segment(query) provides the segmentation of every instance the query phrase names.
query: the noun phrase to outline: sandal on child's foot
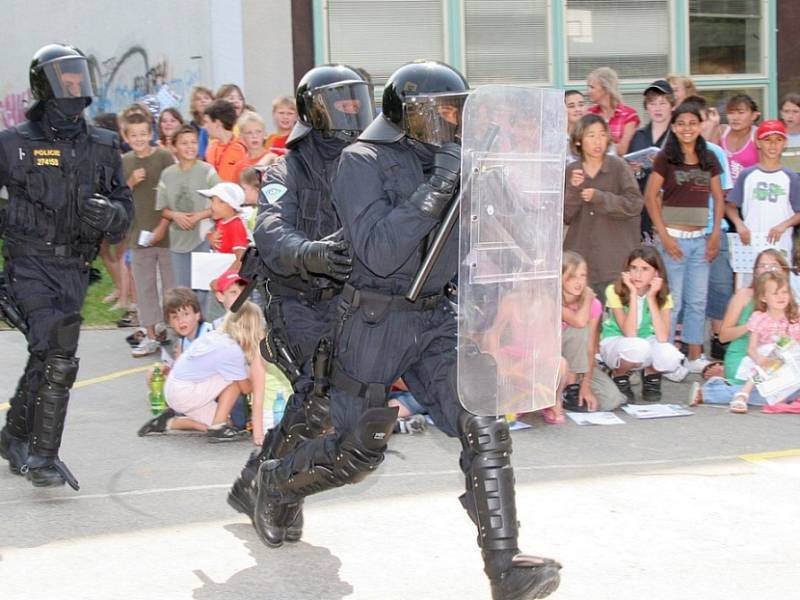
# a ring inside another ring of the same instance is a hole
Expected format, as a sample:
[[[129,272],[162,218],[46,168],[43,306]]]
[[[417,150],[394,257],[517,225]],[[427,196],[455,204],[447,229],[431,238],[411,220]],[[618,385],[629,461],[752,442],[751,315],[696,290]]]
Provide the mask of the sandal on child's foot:
[[[552,425],[559,425],[565,423],[565,417],[563,413],[558,413],[552,408],[547,408],[542,411],[542,416],[545,423]]]
[[[731,402],[730,401],[729,409],[731,413],[744,414],[748,412],[747,401],[748,395],[740,392],[736,394]]]

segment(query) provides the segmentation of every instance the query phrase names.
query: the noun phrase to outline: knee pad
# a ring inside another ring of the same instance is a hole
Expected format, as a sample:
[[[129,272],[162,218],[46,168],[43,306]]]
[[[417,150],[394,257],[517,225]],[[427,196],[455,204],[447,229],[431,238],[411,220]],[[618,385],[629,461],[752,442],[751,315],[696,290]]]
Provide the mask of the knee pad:
[[[462,445],[475,454],[511,452],[512,444],[508,422],[502,418],[483,416],[478,416],[465,412],[461,417],[459,422]]]
[[[308,469],[294,474],[287,478],[280,478],[277,482],[278,489],[284,497],[296,499],[347,484],[361,481],[382,463],[387,442],[397,417],[398,407],[368,409],[362,415],[353,431],[345,434],[339,443],[332,464],[313,465]]]
[[[46,358],[44,365],[44,373],[46,382],[52,386],[58,386],[69,389],[73,386],[77,375],[79,364],[79,359],[75,357],[71,357],[55,355],[51,355]]]

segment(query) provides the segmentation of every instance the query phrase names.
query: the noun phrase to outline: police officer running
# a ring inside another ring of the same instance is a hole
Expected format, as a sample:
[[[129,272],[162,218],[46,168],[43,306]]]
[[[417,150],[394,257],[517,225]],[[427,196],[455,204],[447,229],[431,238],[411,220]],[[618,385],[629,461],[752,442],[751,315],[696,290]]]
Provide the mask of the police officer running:
[[[352,268],[347,243],[341,239],[340,224],[332,203],[332,182],[342,149],[353,142],[374,117],[373,104],[368,85],[357,71],[344,65],[322,65],[310,70],[301,80],[295,93],[299,119],[287,141],[288,156],[269,167],[263,179],[258,222],[254,235],[255,242],[269,274],[268,289],[266,357],[284,370],[295,391],[288,403],[281,422],[268,432],[261,450],[250,458],[229,493],[228,502],[235,509],[252,517],[256,497],[255,478],[259,465],[269,458],[280,458],[301,440],[317,437],[330,427],[329,401],[323,381],[326,360],[330,355],[330,336],[338,295]],[[286,535],[289,541],[299,540],[302,530],[302,514],[299,510]],[[312,380],[314,354],[318,372],[316,382]],[[318,342],[327,336],[315,354]]]
[[[3,316],[25,333],[30,356],[6,415],[6,425],[0,433],[0,456],[7,460],[12,473],[25,474],[34,486],[58,486],[67,482],[77,491],[79,483],[58,456],[66,416],[69,392],[76,378],[79,362],[76,355],[81,319],[80,313],[87,289],[91,264],[104,237],[113,243],[121,240],[126,233],[133,213],[130,191],[123,178],[118,138],[113,132],[89,126],[82,113],[91,102],[93,93],[86,56],[71,46],[52,44],[37,50],[30,65],[30,85],[35,101],[26,113],[29,121],[0,133],[0,186],[7,186],[9,198],[2,226],[5,269],[2,284]]]
[[[460,177],[461,156],[459,126],[468,84],[461,74],[445,64],[424,60],[400,67],[388,80],[383,93],[382,115],[376,118],[355,143],[343,151],[334,183],[334,204],[354,256],[353,271],[341,294],[335,330],[335,355],[331,377],[331,417],[334,430],[316,438],[301,441],[280,460],[267,460],[259,469],[255,524],[260,536],[274,546],[280,545],[305,496],[361,480],[381,464],[398,409],[385,407],[390,384],[400,376],[444,433],[461,439],[460,466],[466,477],[466,490],[459,500],[478,530],[478,541],[495,600],[544,598],[558,587],[560,566],[556,561],[520,554],[509,428],[505,418],[476,416],[461,407],[456,390],[456,320],[443,291],[458,267],[458,237],[452,235],[415,302],[404,297],[423,257],[428,236],[436,229],[455,194]]]

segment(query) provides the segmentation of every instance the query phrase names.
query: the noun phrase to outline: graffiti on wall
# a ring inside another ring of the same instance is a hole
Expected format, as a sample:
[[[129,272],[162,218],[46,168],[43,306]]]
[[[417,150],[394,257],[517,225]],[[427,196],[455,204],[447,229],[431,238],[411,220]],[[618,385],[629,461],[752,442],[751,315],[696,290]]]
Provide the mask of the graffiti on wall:
[[[189,97],[192,86],[197,85],[200,79],[200,71],[198,63],[176,73],[165,57],[153,63],[142,46],[133,46],[117,56],[102,60],[93,54],[88,54],[91,75],[97,96],[88,111],[91,116],[104,112],[118,112],[133,102],[144,102],[155,114],[168,107],[181,107]],[[25,111],[32,100],[30,89],[9,92],[0,99],[0,129],[15,126],[25,120]]]
[[[31,91],[28,89],[21,92],[11,92],[4,96],[0,101],[0,129],[12,127],[24,121],[25,119],[25,111],[31,100]]]
[[[118,56],[102,60],[93,55],[88,56],[92,75],[97,93],[97,99],[91,109],[93,115],[102,112],[117,112],[131,103],[144,101],[151,109],[157,112],[171,106],[178,107],[189,95],[192,86],[198,84],[200,75],[198,67],[186,69],[179,73],[173,72],[166,57],[153,64],[144,48],[140,46],[133,46]]]

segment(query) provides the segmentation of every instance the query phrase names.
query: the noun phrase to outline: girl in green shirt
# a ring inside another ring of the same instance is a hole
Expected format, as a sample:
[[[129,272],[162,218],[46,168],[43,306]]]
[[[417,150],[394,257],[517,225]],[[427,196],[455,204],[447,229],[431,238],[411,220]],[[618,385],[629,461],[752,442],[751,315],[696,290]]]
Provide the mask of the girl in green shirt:
[[[635,399],[629,378],[630,371],[644,367],[642,401],[657,402],[661,400],[661,373],[672,372],[680,368],[684,356],[668,341],[670,326],[672,303],[664,265],[659,253],[652,246],[641,246],[630,253],[623,271],[617,281],[606,289],[606,314],[601,331],[600,354],[603,361],[612,371],[613,381],[631,403]]]

